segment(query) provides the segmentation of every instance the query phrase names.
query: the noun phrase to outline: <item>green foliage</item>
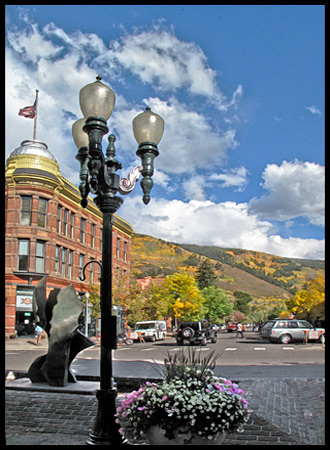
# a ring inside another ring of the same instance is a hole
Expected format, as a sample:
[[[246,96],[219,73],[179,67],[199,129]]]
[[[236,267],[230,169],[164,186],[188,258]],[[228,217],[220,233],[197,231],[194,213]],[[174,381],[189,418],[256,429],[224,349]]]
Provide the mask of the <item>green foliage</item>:
[[[136,283],[136,281],[132,281],[130,285],[130,290],[129,294],[126,299],[126,316],[127,322],[129,327],[134,327],[135,323],[139,321],[147,320],[145,315],[144,308],[145,301],[141,286]]]
[[[217,360],[221,355],[220,353],[210,352],[209,355],[203,358],[201,356],[201,347],[198,355],[195,347],[188,347],[186,352],[182,349],[173,355],[167,352],[167,356],[164,360],[164,369],[161,369],[161,374],[164,378],[165,381],[169,381],[175,377],[179,378],[182,380],[187,381],[191,376],[201,381],[208,370],[214,370]],[[187,373],[187,367],[191,368]]]
[[[245,292],[241,291],[235,291],[234,294],[235,299],[234,306],[235,310],[237,310],[241,312],[246,315],[247,315],[251,312],[251,308],[249,304],[253,299],[253,297],[249,294]]]
[[[202,261],[198,267],[196,277],[197,282],[199,289],[203,289],[210,286],[214,286],[216,285],[217,277],[215,273],[213,264],[211,263],[209,259],[204,259],[206,260]]]
[[[88,304],[89,304],[92,311],[91,316],[91,317],[95,318],[99,317],[101,312],[100,303],[100,285],[98,284],[90,284],[88,287],[89,296],[88,300]],[[86,299],[85,295],[82,299],[82,303],[86,304],[87,297]]]
[[[145,296],[144,313],[147,318],[144,320],[160,320],[164,319],[165,315],[168,315],[170,311],[170,304],[171,298],[169,298],[165,291],[163,287],[155,284],[151,284],[151,285],[146,292]]]
[[[203,295],[206,300],[204,305],[207,310],[206,317],[209,321],[214,322],[218,322],[222,320],[225,316],[229,316],[233,311],[233,304],[229,301],[225,291],[221,289],[214,286],[210,286],[205,288],[201,291]]]

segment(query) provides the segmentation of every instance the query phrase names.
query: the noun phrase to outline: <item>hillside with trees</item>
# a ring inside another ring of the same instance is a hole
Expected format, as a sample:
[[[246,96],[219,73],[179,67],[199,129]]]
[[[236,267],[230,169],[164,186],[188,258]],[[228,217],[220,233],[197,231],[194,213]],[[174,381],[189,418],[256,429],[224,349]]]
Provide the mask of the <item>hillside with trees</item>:
[[[190,273],[195,274],[198,266],[203,260],[208,259],[214,268],[217,279],[217,286],[231,293],[238,291],[246,292],[257,298],[262,297],[278,297],[289,298],[298,290],[304,288],[306,283],[324,272],[324,261],[287,258],[280,257],[265,253],[238,249],[229,249],[217,247],[180,244],[176,244],[144,235],[137,234],[132,238],[131,253],[131,277],[136,278],[143,278],[149,276],[156,278],[162,278],[184,268]]]
[[[283,258],[264,253],[237,249],[228,249],[190,245],[181,245],[142,235],[135,235],[131,242],[131,280],[129,289],[123,287],[127,280],[115,278],[113,293],[113,304],[124,308],[128,326],[133,327],[137,321],[171,318],[174,325],[181,320],[206,320],[216,323],[223,323],[229,320],[239,320],[243,322],[262,322],[275,317],[288,317],[293,313],[314,323],[324,323],[325,317],[324,262]],[[92,307],[92,316],[98,317],[99,311],[99,285],[91,285],[89,303]]]

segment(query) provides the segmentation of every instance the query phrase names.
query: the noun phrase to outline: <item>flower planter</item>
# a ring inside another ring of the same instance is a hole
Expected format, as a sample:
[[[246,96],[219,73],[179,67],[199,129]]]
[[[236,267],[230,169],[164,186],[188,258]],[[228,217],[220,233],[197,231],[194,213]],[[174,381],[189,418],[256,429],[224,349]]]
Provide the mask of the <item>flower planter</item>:
[[[251,411],[244,397],[244,391],[230,380],[215,376],[213,371],[210,367],[212,362],[210,356],[200,362],[192,350],[187,359],[183,351],[173,358],[171,354],[165,363],[164,381],[157,383],[152,383],[148,381],[144,385],[124,398],[116,413],[116,421],[120,426],[120,432],[133,444],[144,436],[148,439],[151,445],[221,445],[225,439],[226,433],[234,431],[243,431],[243,426],[248,422]]]
[[[218,433],[210,439],[205,438],[192,433],[182,428],[177,430],[175,434],[175,438],[169,440],[164,434],[164,432],[159,426],[155,425],[150,428],[146,433],[147,439],[151,445],[221,445],[224,441],[227,433]]]

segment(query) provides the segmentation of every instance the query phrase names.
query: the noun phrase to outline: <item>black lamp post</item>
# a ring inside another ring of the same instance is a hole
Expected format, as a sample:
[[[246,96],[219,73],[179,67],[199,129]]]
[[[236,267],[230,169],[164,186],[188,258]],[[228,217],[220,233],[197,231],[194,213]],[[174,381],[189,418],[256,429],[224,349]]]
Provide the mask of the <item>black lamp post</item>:
[[[148,108],[133,119],[133,133],[139,145],[136,153],[141,159],[141,166],[136,167],[126,178],[120,178],[116,171],[122,168],[121,164],[115,157],[115,136],[111,133],[108,138],[109,144],[106,150],[106,157],[102,151],[102,136],[108,132],[107,121],[113,110],[115,102],[115,94],[109,87],[103,84],[99,75],[95,82],[87,85],[81,89],[79,94],[80,106],[84,117],[73,124],[72,131],[74,140],[79,150],[76,158],[81,164],[80,179],[81,204],[84,209],[87,205],[87,197],[90,192],[97,195],[94,200],[103,215],[103,238],[100,300],[101,306],[101,344],[100,367],[100,389],[97,390],[98,410],[94,428],[87,443],[94,445],[110,445],[127,444],[126,440],[119,432],[119,425],[115,423],[114,415],[116,411],[115,401],[117,392],[113,377],[112,362],[112,350],[116,348],[116,316],[112,316],[112,233],[113,215],[119,208],[123,202],[122,198],[116,195],[118,193],[125,195],[132,191],[140,174],[142,175],[141,185],[143,192],[143,201],[146,205],[150,200],[150,191],[153,185],[153,160],[159,154],[157,146],[162,136],[164,128],[164,120]]]

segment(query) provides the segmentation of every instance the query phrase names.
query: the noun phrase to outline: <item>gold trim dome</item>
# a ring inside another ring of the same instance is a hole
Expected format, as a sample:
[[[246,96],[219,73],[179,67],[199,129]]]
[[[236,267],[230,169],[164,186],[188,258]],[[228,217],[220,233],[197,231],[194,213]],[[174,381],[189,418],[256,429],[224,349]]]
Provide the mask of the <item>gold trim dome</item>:
[[[14,150],[9,154],[8,159],[11,157],[19,155],[31,155],[42,156],[48,158],[57,163],[59,163],[58,162],[55,156],[48,150],[48,146],[44,143],[40,141],[34,140],[26,140],[21,143],[20,147],[19,147]]]

